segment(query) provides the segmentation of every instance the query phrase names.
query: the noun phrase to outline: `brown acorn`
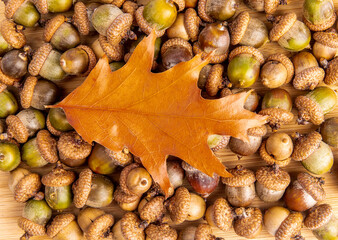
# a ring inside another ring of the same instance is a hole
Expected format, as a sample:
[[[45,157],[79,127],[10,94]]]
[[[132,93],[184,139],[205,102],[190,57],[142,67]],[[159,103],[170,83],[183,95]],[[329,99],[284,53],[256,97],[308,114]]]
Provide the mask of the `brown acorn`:
[[[219,91],[223,89],[226,85],[226,82],[223,77],[224,67],[220,64],[216,64],[211,67],[210,71],[207,76],[205,84],[205,89],[208,95],[212,97],[217,95]]]
[[[257,208],[246,208],[240,207],[242,208],[236,208],[235,211],[236,217],[234,221],[234,229],[236,234],[243,237],[251,239],[252,238],[256,238],[260,233],[262,229],[263,217],[261,210]]]
[[[38,10],[41,14],[54,13],[66,12],[67,11],[72,7],[73,3],[73,1],[69,0],[34,0],[32,1]]]
[[[208,224],[213,227],[216,227],[225,232],[226,232],[231,228],[234,216],[233,217],[232,210],[226,199],[222,198],[217,198],[214,203],[208,207],[205,214],[205,218]]]
[[[147,226],[151,223],[153,223],[157,221],[161,221],[161,220],[165,213],[165,209],[164,202],[165,198],[162,196],[155,196],[157,197],[150,198],[146,197],[141,200],[138,207],[138,212],[142,221],[141,225],[146,226]]]
[[[114,199],[122,210],[127,211],[133,211],[137,209],[140,201],[142,197],[134,194],[128,194],[122,191],[121,187],[119,186],[118,186],[115,191],[114,194]]]
[[[104,56],[105,54],[108,58],[109,62],[115,61],[119,61],[123,60],[124,56],[124,46],[121,44],[114,46],[110,44],[105,36],[101,35],[100,35],[97,40],[95,40],[91,46],[95,54],[97,59],[98,59]]]
[[[183,39],[179,38],[173,38],[168,40],[162,45],[161,50],[162,64],[165,69],[169,69],[173,67],[177,64],[181,62],[185,62],[190,60],[193,56],[192,49],[190,43]]]
[[[338,57],[335,58],[329,62],[326,71],[326,75],[324,81],[325,83],[329,85],[338,86]]]
[[[137,239],[145,239],[145,235],[144,230],[140,225],[141,221],[140,220],[135,213],[128,212],[115,224],[112,230],[113,236],[115,240]]]
[[[72,239],[77,240],[83,239],[83,234],[78,224],[77,224],[75,215],[70,213],[63,213],[65,214],[60,214],[54,217],[47,229],[47,236],[54,239],[63,240],[69,239],[71,235]]]
[[[224,21],[230,18],[235,14],[239,4],[238,4],[236,0],[220,0],[222,1],[214,0],[201,0],[199,1],[198,2],[198,12],[199,16],[203,19],[203,21],[210,23],[217,21]]]
[[[25,232],[24,236],[26,237],[37,236],[42,236],[46,234],[46,230],[44,226],[36,223],[27,219],[23,217],[19,217],[18,220],[18,226]]]
[[[338,117],[333,117],[328,119],[321,125],[320,129],[320,133],[322,136],[324,142],[329,145],[335,148],[337,148],[338,146],[338,140],[336,136],[338,135]]]
[[[254,112],[257,108],[259,104],[260,100],[261,97],[260,97],[255,89],[247,88],[248,89],[237,88],[229,89],[226,88],[222,89],[222,90],[220,94],[222,98],[223,97],[233,94],[240,93],[245,91],[246,92],[250,91],[251,93],[248,97],[244,104],[244,109]]]
[[[176,230],[168,225],[169,224],[154,225],[156,224],[150,224],[146,229],[145,231],[147,240],[164,240],[162,239],[169,240],[177,240],[177,235],[178,235]]]
[[[124,2],[122,8],[123,12],[131,14],[133,18],[133,22],[132,24],[133,26],[137,26],[137,23],[135,17],[135,13],[138,8],[138,4],[136,2],[127,0],[127,1]]]
[[[9,85],[15,85],[16,81],[20,81],[20,80],[27,72],[27,68],[29,61],[29,57],[32,51],[30,47],[26,45],[23,49],[17,50],[19,49],[14,49],[6,53],[5,54],[1,59],[0,66],[0,77],[2,83]],[[11,79],[16,80],[12,83]]]
[[[79,166],[85,163],[86,159],[89,155],[91,152],[92,146],[88,143],[83,140],[80,135],[79,135],[74,131],[72,132],[68,132],[62,133],[58,141],[57,145],[59,153],[60,159],[63,163],[67,165],[72,167]]]
[[[100,4],[98,3],[93,3],[85,4],[82,2],[76,2],[74,5],[74,11],[73,15],[72,20],[73,25],[76,26],[80,34],[85,36],[95,31],[95,30],[90,20],[93,13]]]
[[[15,48],[19,49],[23,47],[26,43],[26,38],[23,32],[23,27],[19,25],[16,25],[12,20],[8,19],[5,19],[1,21],[0,28],[0,32],[2,37],[9,46],[7,46],[7,49],[11,48]]]
[[[132,163],[133,161],[133,155],[131,154],[127,148],[125,148],[121,151],[113,151],[107,148],[106,147],[105,151],[111,159],[114,164],[118,166],[124,167]]]
[[[321,65],[321,66],[325,67],[325,65],[337,55],[338,51],[338,34],[335,32],[330,32],[317,32],[313,34],[313,39],[314,37],[315,42],[313,45],[313,53],[314,55]]]
[[[183,185],[184,178],[185,174],[185,172],[181,165],[181,161],[173,159],[172,160],[168,159],[167,160],[166,164],[167,166],[167,171],[170,182],[173,190],[171,195],[173,194],[175,189]]]
[[[223,240],[223,238],[216,237],[212,232],[212,228],[207,224],[203,223],[200,223],[197,227],[193,226],[190,226],[185,228],[181,230],[179,235],[178,240]]]
[[[263,0],[265,1],[259,0],[244,0],[244,2],[247,6],[256,11],[260,12],[264,12],[268,14],[274,14],[277,9],[279,5],[286,5],[288,1],[284,0]]]

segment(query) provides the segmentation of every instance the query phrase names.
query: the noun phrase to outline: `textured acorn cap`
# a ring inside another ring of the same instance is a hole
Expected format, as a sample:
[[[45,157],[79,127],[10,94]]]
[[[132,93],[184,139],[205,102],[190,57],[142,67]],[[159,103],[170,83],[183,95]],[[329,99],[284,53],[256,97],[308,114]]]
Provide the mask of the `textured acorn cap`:
[[[267,129],[266,125],[262,125],[262,126],[251,128],[248,129],[247,132],[248,135],[251,136],[261,137],[266,135],[267,133]]]
[[[213,213],[216,226],[223,231],[227,231],[231,228],[233,219],[232,210],[226,199],[222,198],[217,198],[213,205]]]
[[[286,68],[287,72],[287,79],[285,83],[287,83],[291,82],[292,79],[294,74],[294,66],[291,60],[285,55],[281,53],[277,53],[277,54],[270,55],[267,59],[267,63],[269,61],[277,61],[279,62]]]
[[[83,35],[88,35],[90,30],[90,21],[88,17],[86,5],[82,2],[76,2],[74,6],[74,11],[73,15],[72,22],[77,28],[80,34]]]
[[[129,195],[136,195],[132,192],[131,192],[127,186],[127,178],[130,172],[131,171],[136,168],[140,167],[140,164],[137,163],[133,163],[123,168],[123,170],[121,172],[119,180],[120,186],[122,191]]]
[[[27,128],[24,125],[18,117],[14,115],[9,115],[6,119],[7,128],[7,132],[18,142],[21,143],[25,143],[29,137]]]
[[[133,17],[131,14],[127,13],[122,13],[115,18],[112,23],[107,30],[107,39],[110,44],[114,46],[118,45],[124,38],[128,37],[128,31],[132,25],[133,21]]]
[[[132,155],[127,148],[126,148],[121,151],[113,151],[107,148],[105,148],[105,151],[109,156],[112,160],[113,163],[119,166],[125,166],[133,162],[133,157]]]
[[[280,191],[285,190],[290,183],[291,179],[290,180],[290,175],[285,171],[275,166],[271,166],[267,167],[262,167],[256,171],[256,178],[259,183],[265,187],[272,190],[276,191]]]
[[[165,53],[170,47],[175,46],[179,46],[183,47],[187,49],[191,55],[191,56],[193,55],[192,51],[192,47],[189,42],[181,38],[171,38],[164,43],[161,48],[161,55],[164,55]]]
[[[134,194],[128,194],[122,191],[120,186],[118,186],[115,191],[114,194],[114,200],[118,203],[131,203],[137,201],[139,198],[140,197]]]
[[[122,233],[126,240],[127,239],[144,239],[144,229],[139,227],[141,222],[137,216],[137,215],[131,212],[129,212],[125,214],[120,221],[121,221],[121,229]]]
[[[23,217],[19,217],[18,221],[18,225],[21,229],[25,231],[25,233],[29,235],[30,236],[41,236],[46,234],[46,231],[44,226],[42,225],[40,225],[30,220]]]
[[[191,197],[189,192],[187,188],[183,187],[179,187],[175,192],[174,196],[171,198],[169,200],[168,210],[170,215],[171,220],[176,224],[179,224],[185,221],[188,216],[188,214],[190,210]]]
[[[260,157],[269,165],[277,164],[278,165],[281,167],[284,167],[288,165],[291,161],[291,157],[286,158],[288,159],[281,160],[277,160],[266,151],[266,141],[268,140],[264,140],[259,150]],[[257,179],[257,174],[256,177]]]
[[[104,235],[109,231],[111,227],[114,223],[114,217],[110,214],[105,214],[96,218],[88,227],[84,235],[85,235],[86,239],[91,240],[95,240],[99,239],[104,238]]]
[[[160,219],[160,218],[164,213],[165,212],[164,203],[165,198],[162,196],[158,196],[149,200],[143,207],[139,212],[139,213],[141,220],[147,221],[149,223],[154,222]]]
[[[14,14],[17,10],[25,1],[26,0],[8,0],[6,3],[5,10],[5,14],[6,18],[10,19],[12,18]]]
[[[24,108],[28,108],[31,106],[31,102],[33,97],[34,89],[38,81],[37,77],[29,76],[25,81],[24,85],[21,91],[20,92],[20,96],[21,106]]]
[[[235,168],[229,169],[228,170],[229,173],[233,175],[233,177],[227,178],[223,178],[222,176],[222,183],[227,185],[231,187],[244,187],[254,183],[256,180],[255,175],[253,171],[243,167],[241,165],[237,165]]]
[[[194,240],[210,240],[215,239],[215,236],[212,235],[212,229],[208,224],[202,223],[198,225],[196,230]]]
[[[37,76],[39,73],[45,61],[52,50],[53,49],[51,44],[47,43],[44,43],[42,46],[37,49],[34,53],[31,61],[28,67],[28,69],[29,73],[33,76]]]
[[[221,63],[225,61],[228,57],[228,50],[225,54],[217,55],[212,55],[209,61],[209,63],[215,64],[217,63]],[[204,52],[201,48],[198,42],[198,41],[193,44],[193,51],[195,55],[200,54],[202,55],[202,58],[206,58],[209,54],[209,53]]]
[[[337,57],[335,58],[329,62],[328,67],[326,70],[326,75],[324,81],[326,84],[331,85],[338,85],[338,59]]]
[[[293,83],[294,88],[298,90],[312,90],[316,87],[323,81],[325,75],[325,71],[321,68],[317,66],[313,66],[315,67],[308,68],[297,74],[295,76]]]
[[[223,65],[219,64],[216,64],[212,66],[206,81],[205,86],[206,91],[209,96],[216,96],[217,94],[220,89],[224,88],[225,82],[224,84],[223,75],[224,69]]]
[[[269,125],[273,128],[279,128],[280,126],[280,125],[289,123],[293,120],[294,116],[292,112],[289,111],[284,109],[274,108],[267,108],[260,111],[259,114],[264,116],[268,116]]]
[[[89,61],[87,69],[88,70],[84,73],[80,75],[85,76],[89,75],[89,74],[95,66],[97,62],[97,60],[95,54],[91,48],[85,45],[80,45],[76,47],[79,48],[83,50],[87,53]]]
[[[222,135],[222,137],[220,141],[218,142],[217,146],[216,146],[210,149],[214,152],[216,152],[220,150],[225,148],[228,144],[230,140],[230,136],[224,135]]]
[[[284,220],[278,229],[276,233],[275,238],[277,240],[289,240],[300,232],[302,226],[303,218],[302,214],[298,212],[293,212]]]
[[[323,31],[328,29],[333,26],[337,18],[335,13],[333,13],[331,17],[325,22],[321,24],[316,24],[318,25],[313,24],[310,22],[305,18],[303,18],[303,20],[306,26],[312,31]]]
[[[49,118],[49,113],[46,120],[46,126],[50,133],[53,134],[53,135],[58,137],[61,136],[61,135],[63,132],[56,129],[51,125]]]
[[[38,10],[41,14],[46,14],[48,13],[48,9],[47,0],[32,0],[32,1]]]
[[[1,69],[0,67],[0,83],[3,85],[1,86],[6,85],[15,85],[13,84],[20,81],[20,79],[11,77],[6,75]],[[0,63],[2,59],[0,57]]]
[[[331,48],[338,48],[338,34],[334,32],[317,32],[313,34],[313,39],[318,42],[322,44]]]
[[[264,0],[264,11],[268,14],[272,14],[276,11],[278,6],[280,5],[282,1],[278,0]]]
[[[138,25],[142,31],[143,32],[148,35],[154,30],[144,18],[143,16],[144,6],[142,6],[138,8],[135,13],[135,18],[136,20]],[[157,37],[160,37],[164,35],[165,33],[165,29],[163,30],[155,30],[155,33]]]
[[[256,236],[261,230],[262,227],[263,217],[261,210],[258,208],[238,208],[234,210],[237,216],[237,217],[234,222],[234,229],[237,235],[242,236],[248,238],[252,238]]]
[[[61,158],[64,159],[83,159],[85,158],[91,153],[92,145],[84,141],[79,134],[78,134],[74,131],[70,132],[68,132],[62,133],[57,144],[57,147]]]
[[[206,11],[206,6],[207,0],[199,0],[198,3],[198,14],[201,19],[206,22],[210,23],[214,22],[214,19],[209,16]]]
[[[41,155],[47,162],[52,163],[56,163],[58,160],[58,156],[56,144],[56,141],[47,130],[40,130],[37,134],[37,135],[36,139],[38,148]]]
[[[115,46],[112,46],[108,41],[106,37],[100,34],[98,39],[101,47],[104,52],[107,56],[110,62],[111,61],[120,61],[122,60],[124,56],[124,51],[122,43]]]
[[[73,201],[76,208],[80,208],[84,207],[86,203],[90,193],[92,185],[92,179],[93,173],[88,167],[80,172],[79,177],[72,187],[74,197]]]
[[[230,61],[235,57],[241,54],[249,54],[253,56],[261,65],[264,63],[264,57],[261,52],[257,49],[253,47],[249,46],[239,46],[230,52],[229,57],[229,61]]]
[[[0,32],[3,37],[7,43],[13,47],[18,49],[23,47],[26,43],[26,38],[22,31],[23,30],[19,30],[20,28],[19,26],[17,30],[17,26],[13,21],[8,19],[5,19],[1,21],[0,26]]]
[[[324,226],[329,222],[333,215],[333,211],[332,207],[328,204],[321,204],[310,209],[309,212],[309,213],[305,219],[304,224],[306,227],[312,230],[315,230]]]
[[[156,224],[151,224],[146,228],[145,232],[147,236],[151,240],[176,240],[177,238],[177,231],[173,228],[168,225],[169,224],[154,225]]]
[[[322,109],[319,104],[314,101],[311,99],[305,96],[298,96],[295,100],[295,105],[298,110],[298,114],[300,119],[307,121],[311,121],[314,125],[320,125],[324,120],[324,114]]]
[[[45,42],[50,42],[54,34],[62,24],[66,21],[66,17],[63,15],[59,14],[54,17],[47,22],[44,28],[43,34],[43,38]]]
[[[284,34],[288,32],[297,20],[297,15],[293,12],[280,16],[276,17],[275,21],[273,25],[274,25],[269,34],[269,37],[271,41],[278,41]]]
[[[67,226],[73,221],[75,220],[75,215],[70,213],[66,213],[64,214],[60,214],[54,217],[51,223],[48,227],[47,230],[47,234],[50,238],[54,238],[59,232]]]
[[[184,25],[189,37],[190,37],[191,41],[193,42],[197,40],[199,31],[199,26],[201,22],[201,21],[196,12],[193,8],[187,8],[184,14]]]
[[[67,186],[73,183],[75,179],[75,173],[71,171],[68,171],[62,168],[62,164],[58,162],[57,166],[50,172],[42,177],[42,183],[46,186],[54,187],[58,187]]]
[[[173,1],[176,5],[178,7],[177,11],[180,12],[184,10],[185,8],[185,0],[173,0]]]
[[[297,179],[300,184],[307,192],[307,193],[311,195],[313,199],[317,201],[317,202],[322,201],[325,199],[326,195],[324,190],[322,186],[324,184],[324,180],[321,178],[317,178],[307,173],[303,172],[297,175]]]
[[[39,175],[35,173],[30,173],[21,179],[15,187],[14,194],[14,199],[18,202],[25,202],[29,199],[33,197],[37,194],[41,187],[41,183]]]
[[[0,81],[0,93],[7,89],[7,85],[6,85],[2,83],[1,84],[1,79]]]
[[[249,12],[245,11],[242,11],[229,26],[229,28],[231,36],[231,43],[232,45],[236,45],[240,43],[245,33],[247,28],[250,21],[250,17]]]
[[[321,134],[315,131],[314,131],[304,136],[300,136],[300,137],[296,139],[292,156],[293,159],[297,161],[301,161],[309,157],[315,150],[319,148],[322,138]]]

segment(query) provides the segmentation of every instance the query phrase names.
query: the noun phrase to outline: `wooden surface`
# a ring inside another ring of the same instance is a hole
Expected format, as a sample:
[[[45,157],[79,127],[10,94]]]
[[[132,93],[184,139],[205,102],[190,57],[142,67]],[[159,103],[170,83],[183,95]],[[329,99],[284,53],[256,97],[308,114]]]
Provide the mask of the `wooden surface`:
[[[18,239],[24,233],[17,227],[17,219],[21,214],[24,205],[14,201],[12,194],[9,190],[7,185],[8,173],[0,172],[0,240]],[[327,195],[326,202],[332,205],[336,216],[338,216],[338,149],[333,149],[335,158],[337,162],[335,163],[331,173],[325,174],[326,183],[325,188]],[[217,154],[227,167],[234,167],[237,163],[254,170],[266,164],[256,154],[249,157],[244,157],[239,162],[235,155],[227,149]],[[301,10],[303,1],[299,0],[288,0],[289,4],[286,6],[280,6],[277,14],[293,11],[295,11],[301,20]],[[25,31],[29,43],[35,50],[42,42],[41,37],[42,33],[41,29],[30,29]],[[279,131],[289,133],[298,132],[305,133],[317,127],[310,124],[305,126],[298,126],[294,118],[293,123],[282,127]],[[63,90],[63,95],[68,93],[84,80],[80,78],[67,78],[59,84]],[[269,43],[260,49],[266,57],[275,52],[286,52],[275,43]],[[305,171],[300,162],[293,162],[285,168],[294,178],[297,173],[301,171]],[[263,203],[257,197],[251,206],[259,207],[263,210],[274,205],[283,205],[283,201],[271,204]],[[225,233],[215,229],[215,234],[226,239],[245,239],[235,235],[234,230]],[[207,204],[212,203],[216,198],[224,196],[224,187],[220,184],[218,188],[208,199]],[[122,216],[123,212],[114,203],[109,207],[105,208],[106,211],[114,215],[118,219]],[[304,92],[294,90],[290,84],[282,87],[289,91],[294,99],[294,97]],[[316,239],[308,229],[302,229],[303,236],[307,239]],[[258,82],[253,86],[262,96],[266,89]],[[264,229],[256,239],[273,239]],[[43,174],[51,170],[51,165],[42,169],[35,169],[31,171]],[[186,222],[176,227],[178,230],[190,225],[196,225],[195,222]],[[258,17],[265,21],[270,29],[272,24],[267,23],[264,18],[264,14],[254,13],[252,14]],[[326,118],[334,116],[338,116],[338,106],[334,111],[327,115]],[[0,1],[0,18],[2,18],[4,10],[3,3]],[[247,8],[242,3],[238,12]],[[93,38],[84,40],[84,43],[91,43]],[[338,0],[335,0],[335,6],[338,10]],[[34,239],[49,239],[46,237],[35,238]],[[68,211],[78,212],[78,210],[70,209]],[[297,113],[296,110],[293,110],[296,117]],[[287,53],[289,57],[293,54]]]

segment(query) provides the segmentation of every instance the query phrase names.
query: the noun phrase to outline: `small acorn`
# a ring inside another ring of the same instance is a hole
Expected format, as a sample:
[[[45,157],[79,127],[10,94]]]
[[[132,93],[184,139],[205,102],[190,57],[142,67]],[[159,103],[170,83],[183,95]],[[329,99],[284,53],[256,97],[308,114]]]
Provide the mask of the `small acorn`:
[[[287,189],[284,195],[284,200],[288,208],[292,210],[301,212],[309,209],[315,205],[319,202],[325,200],[326,195],[323,187],[324,183],[324,179],[314,177],[307,173],[303,172],[298,174],[296,179]]]
[[[28,67],[28,70],[31,75],[34,76],[40,75],[42,77],[49,80],[56,82],[60,81],[66,77],[66,73],[62,70],[60,63],[60,61],[61,53],[53,49],[52,45],[48,43],[45,43],[34,52],[32,59]]]
[[[335,216],[332,207],[328,204],[322,204],[317,206],[310,209],[309,212],[304,221],[304,225],[308,228],[310,229],[317,239],[322,240],[334,239],[338,237],[338,221]]]
[[[68,240],[70,236],[72,240],[79,240],[83,239],[83,234],[77,222],[76,223],[76,218],[74,214],[68,213],[63,213],[65,214],[60,214],[55,216],[50,224],[47,229],[47,236],[53,239],[58,240]]]
[[[280,200],[284,194],[285,190],[290,183],[291,179],[289,174],[285,171],[279,168],[279,165],[275,164],[267,167],[262,167],[257,170],[255,175],[257,180],[256,183],[256,188],[257,196],[262,200],[266,202],[276,202]]]
[[[94,12],[101,4],[93,2],[91,3],[86,4],[82,2],[76,2],[74,5],[74,11],[73,15],[72,20],[73,25],[76,26],[80,34],[85,36],[90,34],[91,33],[95,32],[95,28],[93,26],[91,22],[91,17]]]
[[[161,221],[165,213],[165,209],[164,202],[165,198],[162,196],[158,196],[150,198],[146,197],[141,200],[138,207],[138,212],[142,221],[141,225],[146,226],[147,226],[151,223],[158,222],[156,221]]]
[[[167,41],[162,45],[161,50],[162,63],[165,69],[169,69],[173,67],[177,64],[181,62],[185,62],[190,60],[193,56],[192,49],[190,43],[183,39],[179,38],[172,38]]]
[[[146,229],[145,231],[146,235],[146,240],[164,240],[162,239],[169,240],[177,240],[177,235],[178,235],[176,230],[168,225],[169,224],[154,225],[156,224],[150,224]]]
[[[205,218],[208,224],[213,227],[217,227],[218,228],[224,232],[226,232],[231,228],[234,216],[233,217],[232,210],[226,199],[222,198],[217,198],[214,203],[208,207],[205,214]]]
[[[336,148],[338,147],[338,137],[337,139],[338,133],[338,119],[337,117],[333,117],[328,119],[322,124],[320,128],[320,132],[322,136],[324,142],[329,145]]]
[[[202,0],[198,1],[198,14],[202,19],[204,21],[210,23],[217,21],[224,21],[230,18],[235,14],[239,4],[236,0]]]
[[[220,90],[224,89],[226,87],[227,83],[224,77],[223,78],[224,69],[223,65],[219,64],[216,64],[209,67],[211,68],[207,70],[209,71],[205,73],[205,79],[203,80],[201,79],[199,80],[204,82],[204,83],[202,88],[205,89],[207,94],[212,97],[216,96]],[[200,79],[204,76],[200,74]]]
[[[234,94],[244,92],[244,91],[246,92],[250,91],[251,93],[248,97],[244,104],[244,109],[253,112],[257,109],[258,106],[260,101],[260,97],[255,89],[249,89],[251,88],[246,89],[238,88],[235,88],[231,89],[231,92],[227,89],[222,90],[221,93],[221,97],[226,97],[222,95],[230,95],[230,93]]]
[[[207,224],[203,223],[200,223],[197,227],[193,226],[185,227],[185,228],[181,230],[179,235],[178,240],[223,240],[223,238],[216,237],[212,232],[212,228]]]
[[[260,78],[264,86],[270,88],[277,88],[281,86],[290,82],[293,78],[294,72],[294,68],[293,64],[289,58],[283,54],[281,54],[277,53],[277,54],[270,55],[267,59],[260,72]]]
[[[326,71],[326,75],[324,81],[325,83],[329,85],[338,86],[338,57],[335,58],[329,62]]]
[[[316,125],[320,125],[324,120],[324,115],[330,112],[334,109],[337,104],[337,96],[334,90],[328,87],[322,86],[324,87],[318,87],[308,93],[304,96],[298,96],[295,101],[295,105],[298,110],[298,121],[301,125],[307,122],[311,122]]]
[[[140,220],[137,216],[136,214],[130,212],[126,213],[125,213],[123,217],[115,224],[112,230],[113,236],[115,240],[120,240],[139,239],[145,239],[145,235],[143,227],[140,226],[141,221]]]
[[[17,168],[21,162],[21,157],[19,148],[17,144],[9,142],[4,141],[0,141],[0,170],[2,171],[9,172]]]
[[[263,217],[261,210],[258,208],[246,208],[240,207],[242,208],[236,208],[235,211],[236,217],[234,221],[234,229],[236,234],[243,237],[248,238],[250,239],[255,238],[259,235],[262,229]]]
[[[317,60],[319,61],[321,65],[325,67],[328,61],[332,60],[337,54],[338,52],[338,34],[335,32],[317,32],[312,35],[315,41],[313,45],[313,51],[312,51]]]
[[[314,174],[319,175],[324,174],[330,171],[333,165],[334,161],[333,154],[331,148],[327,144],[322,141],[322,136],[317,132],[312,132],[304,136],[297,136],[295,143],[294,153],[292,154],[292,158],[297,161],[301,161],[304,167],[310,172]]]
[[[270,41],[274,42],[278,42],[279,45],[289,51],[293,51],[295,52],[300,51],[308,47],[311,39],[311,33],[307,26],[302,22],[298,20],[296,13],[292,12],[281,16],[273,17],[270,19],[273,23],[273,27],[269,34]]]
[[[71,0],[34,0],[32,1],[38,10],[41,14],[54,13],[59,13],[68,11],[72,6],[73,5],[73,1]]]
[[[237,167],[227,170],[234,176],[230,178],[222,178],[222,183],[225,184],[225,190],[227,199],[231,205],[238,207],[245,207],[251,204],[254,199],[256,195],[255,190],[255,182],[256,180],[254,172],[239,165],[235,166]]]
[[[49,111],[46,122],[46,125],[48,129],[53,135],[57,136],[61,136],[62,133],[65,132],[73,130],[73,128],[69,123],[66,117],[65,113],[62,108],[51,108]]]
[[[206,198],[215,190],[218,185],[219,181],[219,176],[215,173],[213,177],[211,177],[195,168],[183,161],[182,162],[182,167],[185,171],[187,180],[193,189],[204,198]]]
[[[240,44],[241,45],[249,46],[257,48],[261,47],[269,41],[268,30],[266,26],[262,21],[257,18],[251,17],[248,11],[243,11],[238,15],[233,22],[229,24],[229,28],[231,36],[231,44],[234,45]]]
[[[1,70],[0,71],[0,76],[1,82],[7,85],[12,85],[16,82],[20,81],[20,80],[27,72],[27,68],[29,60],[29,55],[31,51],[31,47],[26,46],[23,50],[14,49],[8,52],[1,58],[0,65]]]
[[[268,116],[268,123],[271,128],[275,131],[281,127],[279,126],[289,123],[293,120],[294,116],[292,112],[291,113],[292,107],[292,102],[290,94],[284,89],[277,88],[268,91],[265,94],[262,101],[261,111],[258,113],[261,115]]]
[[[231,51],[229,58],[229,64],[227,70],[228,77],[230,81],[234,87],[243,88],[251,87],[250,86],[255,83],[259,76],[260,72],[260,67],[264,62],[264,58],[260,51],[252,47],[248,46],[240,46]]]
[[[69,208],[72,203],[72,196],[71,185],[75,179],[75,172],[65,170],[60,162],[58,162],[56,167],[50,172],[42,177],[42,182],[45,187],[45,197],[46,201],[51,208],[55,210],[61,210]]]
[[[226,22],[215,23],[207,24],[203,30],[199,33],[198,41],[194,43],[193,47],[193,51],[195,55],[201,53],[202,53],[202,58],[206,57],[210,52],[214,51],[214,55],[210,59],[209,63],[219,63],[223,62],[227,59],[228,55],[229,48],[230,42],[230,37]]]
[[[268,209],[267,210],[264,215],[264,222],[265,228],[269,233],[270,235],[274,236],[276,240],[289,239],[302,239],[302,236],[300,236],[300,231],[302,227],[303,217],[302,213],[296,212],[291,212],[287,209],[279,206],[275,206]]]
[[[18,104],[16,99],[12,93],[6,89],[0,91],[0,118],[5,118],[10,115],[12,115],[16,113],[18,109]]]
[[[133,211],[137,209],[141,199],[141,196],[136,195],[134,194],[130,194],[123,192],[120,186],[118,186],[115,191],[114,194],[114,199],[121,209],[125,211]]]
[[[305,0],[303,6],[303,10],[304,22],[310,30],[315,31],[323,31],[333,26],[336,20],[336,17],[334,5],[332,0]]]
[[[97,143],[96,142],[91,153],[88,158],[88,167],[94,172],[99,174],[108,175],[114,173],[118,165],[114,162],[114,159],[113,159],[109,156],[105,147]]]
[[[185,176],[185,172],[181,165],[181,163],[182,161],[175,160],[171,160],[167,159],[166,166],[167,164],[167,171],[170,182],[173,189],[174,190],[179,187],[183,185],[184,177]],[[175,191],[171,192],[174,193],[174,192]]]
[[[124,45],[120,44],[114,46],[110,44],[105,36],[101,35],[99,35],[98,39],[95,40],[91,46],[95,54],[97,59],[102,58],[105,54],[108,58],[109,62],[115,61],[119,61],[123,60],[124,56]]]
[[[26,38],[23,32],[23,27],[20,25],[16,25],[12,20],[8,19],[3,19],[0,24],[1,44],[1,48],[0,53],[2,54],[12,49],[13,48],[19,49],[23,47],[26,43]]]
[[[11,0],[7,2],[5,8],[5,14],[6,18],[11,19],[17,24],[21,25],[25,27],[34,27],[38,22],[40,18],[40,14],[32,2],[27,1],[23,1]]]
[[[193,8],[187,8],[185,12],[183,13],[179,13],[177,16],[175,21],[166,31],[168,38],[179,38],[183,39],[187,41],[191,40],[193,42],[197,40],[199,32],[199,26],[201,22],[201,21],[196,12]]]
[[[256,11],[260,12],[264,12],[267,14],[274,14],[277,9],[279,5],[286,5],[288,1],[284,0],[244,0],[244,3],[250,8]]]
[[[62,133],[57,143],[57,147],[58,149],[61,162],[62,162],[68,166],[75,167],[80,166],[86,162],[86,158],[90,155],[92,148],[91,144],[88,143],[83,140],[79,134],[78,134],[74,131],[70,132],[68,132]]]

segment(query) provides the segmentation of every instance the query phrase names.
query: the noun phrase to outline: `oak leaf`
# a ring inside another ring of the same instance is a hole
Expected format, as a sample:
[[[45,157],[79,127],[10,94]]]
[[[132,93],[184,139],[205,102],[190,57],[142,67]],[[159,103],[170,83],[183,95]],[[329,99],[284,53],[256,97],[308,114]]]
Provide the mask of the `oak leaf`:
[[[215,100],[203,99],[197,85],[197,80],[201,69],[208,64],[209,57],[202,59],[200,55],[196,55],[192,60],[179,64],[167,71],[160,73],[152,73],[151,68],[153,62],[155,35],[151,34],[139,43],[128,62],[119,70],[111,72],[106,56],[100,60],[85,81],[62,101],[53,107],[60,107],[65,111],[68,121],[86,142],[94,141],[114,151],[118,151],[126,147],[135,155],[140,157],[142,163],[165,193],[168,194],[170,184],[166,169],[166,156],[172,155],[180,158],[201,171],[211,176],[215,173],[224,177],[232,176],[226,170],[225,166],[220,162],[207,145],[207,137],[211,134],[230,135],[243,140],[247,139],[247,129],[265,124],[265,118],[243,108],[244,103],[250,93],[242,93]]]

